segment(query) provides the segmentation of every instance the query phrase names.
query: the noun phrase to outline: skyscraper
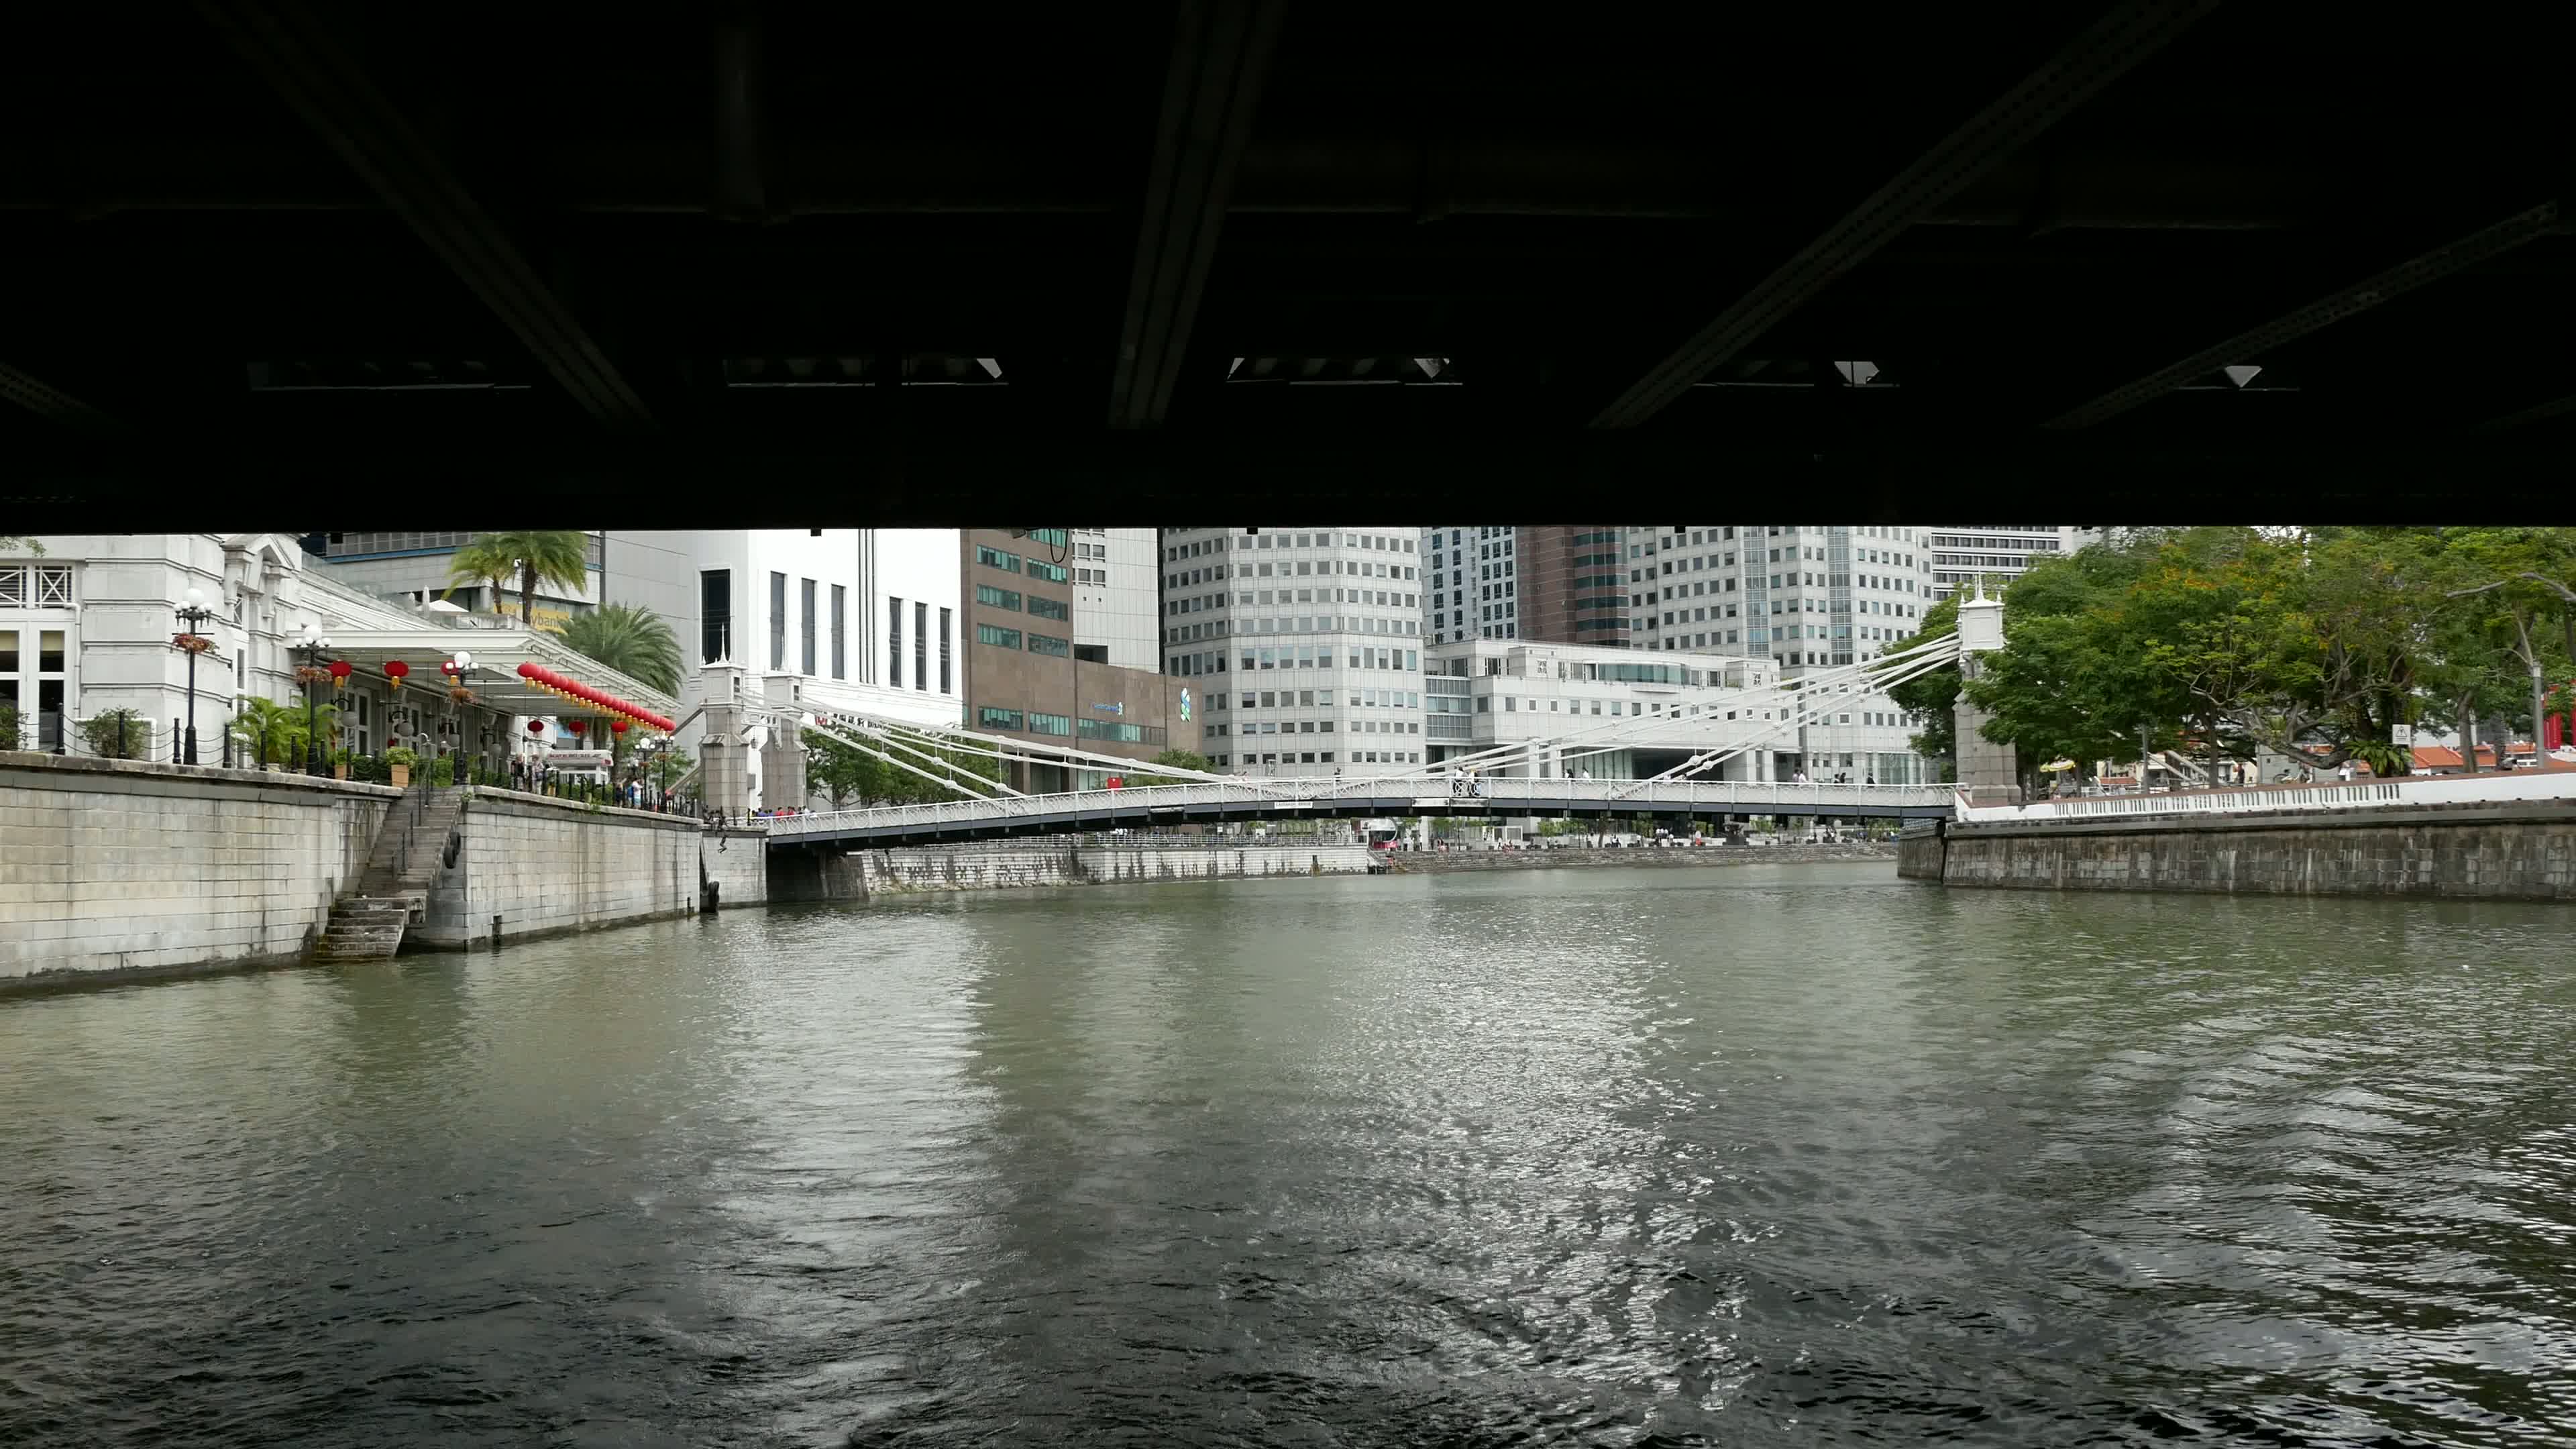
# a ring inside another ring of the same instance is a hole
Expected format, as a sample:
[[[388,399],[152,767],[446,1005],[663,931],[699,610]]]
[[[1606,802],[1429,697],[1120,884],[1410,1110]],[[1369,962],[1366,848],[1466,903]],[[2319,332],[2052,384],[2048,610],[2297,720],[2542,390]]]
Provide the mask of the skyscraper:
[[[1424,762],[1421,656],[1424,609],[1422,530],[1377,528],[1289,529],[1257,528],[1164,529],[1161,560],[1165,671],[1206,681],[1205,750],[1219,768],[1251,774],[1379,773],[1418,767]]]
[[[1629,613],[1621,556],[1622,526],[1460,526],[1425,530],[1423,547],[1432,590],[1426,608],[1426,635],[1436,643],[1478,638],[1618,646],[1629,642]]]

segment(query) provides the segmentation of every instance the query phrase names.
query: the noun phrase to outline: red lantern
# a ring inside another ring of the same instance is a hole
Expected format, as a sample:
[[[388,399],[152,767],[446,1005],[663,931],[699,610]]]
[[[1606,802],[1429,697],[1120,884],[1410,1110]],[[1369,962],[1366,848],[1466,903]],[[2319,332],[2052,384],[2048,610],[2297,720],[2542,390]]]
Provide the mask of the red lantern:
[[[384,672],[392,688],[399,689],[410,671],[406,663],[398,660],[387,662],[384,666]]]
[[[532,719],[527,724],[528,731],[532,734],[540,734],[544,732],[545,726],[542,720]]]
[[[327,667],[332,678],[335,692],[345,688],[348,679],[353,671],[353,667],[346,660],[336,660]]]
[[[575,719],[568,722],[568,728],[574,736],[579,737],[585,733],[585,723],[581,720]]]
[[[622,735],[630,729],[627,721],[623,719],[617,719],[610,722],[610,729],[614,734]]]

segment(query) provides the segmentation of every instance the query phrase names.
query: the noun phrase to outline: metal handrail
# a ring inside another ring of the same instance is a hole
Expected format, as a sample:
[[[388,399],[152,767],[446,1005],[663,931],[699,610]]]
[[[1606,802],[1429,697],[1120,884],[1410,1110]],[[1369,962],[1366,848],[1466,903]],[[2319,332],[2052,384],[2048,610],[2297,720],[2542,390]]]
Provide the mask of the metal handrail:
[[[1398,778],[1357,777],[1338,780],[1269,778],[1256,785],[1202,783],[878,807],[773,817],[752,822],[775,836],[796,836],[856,829],[979,823],[1108,808],[1158,810],[1210,804],[1270,805],[1289,815],[1314,802],[1356,799],[1387,802],[1387,808],[1406,814],[1405,805],[1544,803],[1549,809],[1569,802],[1644,813],[1658,807],[1696,807],[1713,813],[1804,814],[1895,805],[1947,806],[1953,795],[1947,786],[1720,781],[1667,782],[1643,785],[1633,781],[1508,778],[1480,778],[1474,795],[1448,794],[1444,783]]]

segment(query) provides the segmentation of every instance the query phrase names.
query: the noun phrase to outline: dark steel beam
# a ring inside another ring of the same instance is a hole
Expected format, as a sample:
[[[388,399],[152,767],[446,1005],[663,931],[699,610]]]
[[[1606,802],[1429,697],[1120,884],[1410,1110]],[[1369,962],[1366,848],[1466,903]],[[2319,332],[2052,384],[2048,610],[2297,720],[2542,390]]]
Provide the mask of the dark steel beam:
[[[2576,414],[2576,394],[2570,394],[2485,421],[2469,430],[2474,435],[2490,435],[2533,424]]]
[[[2046,429],[2064,432],[2090,427],[2229,365],[2254,362],[2274,349],[2559,230],[2560,207],[2555,202],[2539,205],[2428,251],[2362,281],[2229,338],[2110,391],[2043,424]]]
[[[1592,422],[1597,428],[1632,428],[1648,420],[1712,372],[2003,160],[2030,144],[2071,111],[2150,56],[2216,7],[2218,0],[2124,0],[2056,55],[1929,150],[1741,297],[1612,402]]]
[[[643,403],[576,319],[443,161],[299,0],[199,0],[199,9],[268,85],[511,330],[546,371],[594,418],[617,430],[643,431],[652,425]]]
[[[123,432],[122,423],[34,376],[4,362],[0,362],[0,397],[73,430],[99,438],[115,437]]]
[[[1284,0],[1180,0],[1112,382],[1109,424],[1127,428],[1158,425],[1166,415],[1213,259],[1216,242],[1284,14]]]

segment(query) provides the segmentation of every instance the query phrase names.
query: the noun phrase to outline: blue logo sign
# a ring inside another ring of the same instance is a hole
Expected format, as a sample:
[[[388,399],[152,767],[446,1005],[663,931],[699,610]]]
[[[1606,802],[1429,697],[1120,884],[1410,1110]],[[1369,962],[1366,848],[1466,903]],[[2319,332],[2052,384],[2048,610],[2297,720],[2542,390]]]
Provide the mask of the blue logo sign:
[[[1118,703],[1095,703],[1092,707],[1095,711],[1123,716],[1123,701]]]
[[[1191,694],[1185,686],[1179,692],[1179,718],[1185,722],[1191,720],[1192,710]]]

